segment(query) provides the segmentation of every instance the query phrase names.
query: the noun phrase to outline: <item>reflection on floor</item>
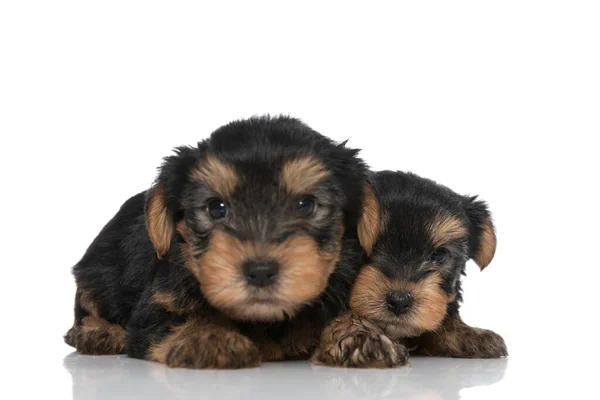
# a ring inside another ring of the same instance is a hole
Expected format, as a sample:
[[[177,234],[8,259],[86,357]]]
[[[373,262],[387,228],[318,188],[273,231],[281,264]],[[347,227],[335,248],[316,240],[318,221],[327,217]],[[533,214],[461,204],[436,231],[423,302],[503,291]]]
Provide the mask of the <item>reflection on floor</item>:
[[[72,376],[73,396],[74,400],[131,398],[150,399],[176,398],[239,399],[341,399],[345,400],[377,398],[428,399],[459,399],[460,389],[494,384],[503,378],[508,360],[472,360],[425,358],[412,357],[410,366],[388,370],[344,369],[311,366],[305,362],[265,363],[259,368],[243,370],[223,371],[204,371],[168,368],[156,363],[132,359],[122,356],[81,356],[73,353],[64,358],[64,366]]]

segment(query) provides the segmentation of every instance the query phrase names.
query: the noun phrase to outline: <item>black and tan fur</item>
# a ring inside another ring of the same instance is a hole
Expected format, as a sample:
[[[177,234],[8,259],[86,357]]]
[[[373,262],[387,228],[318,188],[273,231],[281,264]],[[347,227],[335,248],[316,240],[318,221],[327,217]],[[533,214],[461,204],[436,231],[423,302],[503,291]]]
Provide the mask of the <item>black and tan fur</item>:
[[[309,358],[318,344],[323,328],[347,307],[350,289],[365,255],[357,240],[357,227],[366,179],[366,167],[355,151],[324,137],[296,119],[285,117],[258,117],[226,124],[196,146],[178,148],[175,155],[166,158],[152,188],[129,199],[102,230],[73,270],[77,285],[74,324],[64,340],[83,354],[111,354],[126,353],[132,357],[156,361],[172,367],[201,368],[239,368],[256,366],[262,361]]]
[[[386,345],[395,354],[405,352],[410,348],[414,354],[448,357],[475,358],[496,358],[506,356],[507,350],[503,338],[492,331],[468,326],[460,317],[459,310],[462,299],[460,280],[468,260],[473,259],[482,270],[493,260],[496,247],[496,233],[487,205],[475,197],[462,196],[437,183],[410,173],[385,171],[372,174],[369,180],[373,191],[366,191],[364,212],[358,231],[361,244],[368,254],[368,259],[355,280],[350,299],[351,313],[346,316],[347,320],[360,319],[363,323],[375,323],[396,346]],[[328,331],[339,331],[349,324],[339,319],[338,326],[329,326]],[[363,360],[362,364],[378,363],[377,358]],[[333,363],[344,364],[340,352]],[[398,358],[398,365],[406,361]]]

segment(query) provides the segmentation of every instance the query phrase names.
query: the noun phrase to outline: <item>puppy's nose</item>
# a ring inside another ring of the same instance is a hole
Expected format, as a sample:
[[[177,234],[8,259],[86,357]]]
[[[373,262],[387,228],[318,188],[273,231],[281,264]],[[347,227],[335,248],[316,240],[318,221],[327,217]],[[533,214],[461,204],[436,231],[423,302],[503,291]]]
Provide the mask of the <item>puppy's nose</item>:
[[[243,268],[244,274],[249,284],[260,287],[264,287],[274,283],[279,270],[279,266],[277,262],[270,260],[253,260],[245,262]]]
[[[395,314],[399,315],[404,314],[409,311],[413,303],[413,299],[411,295],[407,293],[403,292],[389,292],[386,296],[386,301],[388,309]]]

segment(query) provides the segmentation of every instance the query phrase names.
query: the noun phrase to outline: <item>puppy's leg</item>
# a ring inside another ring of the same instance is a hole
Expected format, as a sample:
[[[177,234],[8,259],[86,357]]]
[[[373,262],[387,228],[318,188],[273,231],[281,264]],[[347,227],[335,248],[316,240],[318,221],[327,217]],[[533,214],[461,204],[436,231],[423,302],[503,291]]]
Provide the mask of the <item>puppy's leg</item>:
[[[500,358],[508,355],[507,349],[503,338],[495,332],[488,330],[479,328],[471,327],[464,323],[458,314],[454,316],[448,316],[440,328],[437,331],[424,333],[418,340],[418,346],[415,352],[422,355],[446,357],[461,358]]]
[[[367,368],[365,367],[384,368],[407,364],[408,350],[403,344],[395,343],[387,337],[379,327],[367,320],[349,312],[338,317],[323,331],[320,343],[312,358],[312,363],[333,366],[352,367]]]
[[[303,360],[308,360],[314,352],[318,345],[323,328],[323,324],[315,320],[314,315],[306,315],[295,318],[286,323],[283,329],[272,337],[261,332],[248,332],[258,345],[261,355],[261,361]]]
[[[102,355],[121,354],[125,353],[125,331],[119,324],[112,324],[99,317],[89,316],[83,318],[82,323],[79,327],[74,328],[75,346],[78,352],[82,354],[97,355]]]
[[[71,346],[75,347],[80,354],[97,355],[102,355],[121,354],[125,353],[125,330],[120,325],[111,323],[99,316],[99,310],[98,306],[91,298],[88,292],[77,290],[75,301],[75,321],[73,326],[67,333],[64,338],[65,342]]]
[[[163,295],[159,296],[155,294],[146,297],[135,311],[127,328],[127,350],[129,356],[159,362],[175,368],[208,369],[232,369],[254,367],[260,364],[260,355],[258,347],[247,337],[241,334],[228,324],[227,320],[218,316],[205,317],[199,316],[198,312],[178,308],[172,300],[166,301],[170,296]]]
[[[78,288],[75,295],[74,304],[74,321],[73,325],[67,332],[63,337],[66,344],[75,348],[76,348],[76,343],[77,335],[81,325],[82,319],[90,314],[82,308],[80,300],[81,296],[81,292]]]
[[[278,345],[279,350],[275,355],[280,357],[278,358],[268,357],[272,355],[268,353],[266,358],[263,352],[263,360],[267,361],[282,360],[308,360],[314,352],[319,343],[321,334],[324,328],[323,324],[315,320],[312,314],[306,314],[301,317],[292,319],[287,325]]]
[[[260,362],[260,354],[258,348],[250,339],[231,329],[216,325],[199,318],[191,318],[185,322],[170,329],[170,333],[160,340],[151,345],[148,352],[148,359],[164,363],[170,367],[201,369],[234,369],[258,366]]]

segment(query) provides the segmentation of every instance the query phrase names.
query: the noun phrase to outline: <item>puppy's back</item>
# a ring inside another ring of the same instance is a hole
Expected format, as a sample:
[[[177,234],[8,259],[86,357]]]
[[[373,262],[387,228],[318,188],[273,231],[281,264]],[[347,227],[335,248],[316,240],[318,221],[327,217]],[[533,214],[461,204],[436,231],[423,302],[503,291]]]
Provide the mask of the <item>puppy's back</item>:
[[[81,259],[72,269],[78,288],[78,296],[84,295],[83,304],[79,301],[75,311],[81,318],[93,313],[112,323],[125,324],[133,307],[138,300],[141,293],[150,282],[153,273],[148,273],[156,268],[153,248],[145,226],[144,212],[145,192],[141,192],[130,198],[122,205],[116,214],[103,228],[90,245]],[[140,267],[144,265],[147,269],[141,272]]]

